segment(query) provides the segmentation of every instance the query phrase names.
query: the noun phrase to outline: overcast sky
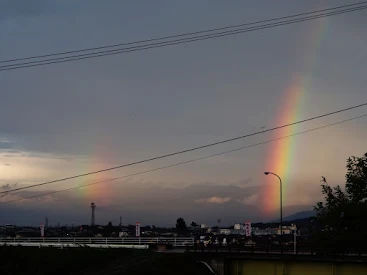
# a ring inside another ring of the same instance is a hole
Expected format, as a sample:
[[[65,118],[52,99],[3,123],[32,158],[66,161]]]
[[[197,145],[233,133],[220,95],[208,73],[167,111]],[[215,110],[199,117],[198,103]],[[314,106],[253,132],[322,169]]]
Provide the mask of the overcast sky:
[[[47,66],[0,72],[0,179],[1,191],[123,164],[254,132],[366,102],[365,71],[367,64],[367,10],[271,29],[163,48]],[[366,152],[367,118],[357,120],[292,138],[293,147],[286,147],[292,142],[284,140],[171,168],[44,197],[0,206],[0,223],[39,224],[48,215],[51,224],[90,223],[90,202],[95,201],[97,223],[118,222],[120,214],[124,223],[132,223],[138,220],[145,224],[172,226],[179,215],[191,222],[215,224],[218,217],[226,224],[247,220],[263,221],[277,218],[279,208],[265,209],[266,201],[277,202],[279,194],[269,185],[278,186],[277,178],[263,176],[264,170],[280,167],[280,161],[286,169],[276,171],[284,180],[284,205],[286,214],[312,209],[315,202],[321,199],[320,180],[324,175],[332,185],[344,184],[345,162],[350,155],[360,156]],[[142,1],[0,0],[0,60],[24,57],[159,37],[278,17],[355,2],[351,1],[288,0],[204,1]],[[289,132],[278,131],[174,157],[70,181],[66,181],[3,196],[0,200],[7,201],[135,173],[280,137]],[[294,131],[309,129],[367,113],[366,107],[300,125]],[[302,98],[292,103],[289,88],[296,78],[301,79]],[[287,150],[278,154],[276,160],[270,156],[282,143]],[[292,156],[292,161],[285,161],[288,150]],[[291,105],[292,112],[284,111]]]

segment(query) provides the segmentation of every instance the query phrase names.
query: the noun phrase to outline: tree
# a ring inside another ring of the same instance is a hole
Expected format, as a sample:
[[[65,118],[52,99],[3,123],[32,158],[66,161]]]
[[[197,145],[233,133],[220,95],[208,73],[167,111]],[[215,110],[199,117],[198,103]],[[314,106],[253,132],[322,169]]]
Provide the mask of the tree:
[[[362,157],[358,158],[359,157],[350,157],[347,161],[347,169],[348,171],[346,177],[346,191],[350,196],[350,200],[354,202],[359,202],[367,200],[367,152]]]
[[[339,185],[333,188],[329,186],[324,176],[321,185],[323,195],[325,198],[325,202],[318,202],[314,208],[316,212],[316,224],[317,228],[314,229],[316,240],[327,246],[336,246],[342,250],[350,248],[359,252],[367,245],[367,179],[367,153],[360,157],[352,157],[348,158],[346,167],[347,169],[345,191]]]
[[[112,222],[110,221],[109,220],[107,227],[111,228],[112,226]]]
[[[183,218],[178,218],[176,222],[176,228],[177,232],[183,233],[187,231],[187,228],[186,223]]]
[[[196,222],[192,221],[191,224],[192,227],[197,227],[198,226]]]

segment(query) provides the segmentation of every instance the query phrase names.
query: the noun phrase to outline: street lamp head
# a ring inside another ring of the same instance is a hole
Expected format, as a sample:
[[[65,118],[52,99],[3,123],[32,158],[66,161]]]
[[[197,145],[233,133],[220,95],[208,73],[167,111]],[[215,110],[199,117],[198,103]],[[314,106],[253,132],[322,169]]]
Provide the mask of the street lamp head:
[[[270,172],[264,172],[265,175],[269,175]]]

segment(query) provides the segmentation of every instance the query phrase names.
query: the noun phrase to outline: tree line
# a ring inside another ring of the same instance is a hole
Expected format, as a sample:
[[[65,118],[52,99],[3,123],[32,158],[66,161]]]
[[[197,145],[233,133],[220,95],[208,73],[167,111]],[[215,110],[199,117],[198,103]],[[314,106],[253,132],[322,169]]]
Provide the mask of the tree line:
[[[324,201],[319,202],[315,205],[316,217],[312,230],[313,240],[326,249],[332,248],[337,251],[344,252],[352,252],[361,253],[367,251],[367,152],[361,157],[357,157],[353,156],[347,159],[346,167],[347,171],[345,178],[346,182],[344,189],[339,185],[334,187],[330,186],[326,178],[322,177],[321,191],[324,196]]]

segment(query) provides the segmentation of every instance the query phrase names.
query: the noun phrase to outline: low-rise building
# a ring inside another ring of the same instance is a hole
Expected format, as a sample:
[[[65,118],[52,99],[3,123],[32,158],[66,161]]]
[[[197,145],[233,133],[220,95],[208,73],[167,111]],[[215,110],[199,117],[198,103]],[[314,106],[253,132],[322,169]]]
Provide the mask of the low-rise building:
[[[219,229],[219,233],[223,235],[230,235],[232,230],[230,229]]]
[[[252,228],[252,234],[255,235],[259,236],[264,235],[281,235],[281,228],[280,226],[276,228],[267,228],[263,229],[256,227]],[[282,226],[283,230],[283,235],[288,235],[293,234],[296,230],[297,232],[297,226],[293,224],[290,225],[292,226]]]

